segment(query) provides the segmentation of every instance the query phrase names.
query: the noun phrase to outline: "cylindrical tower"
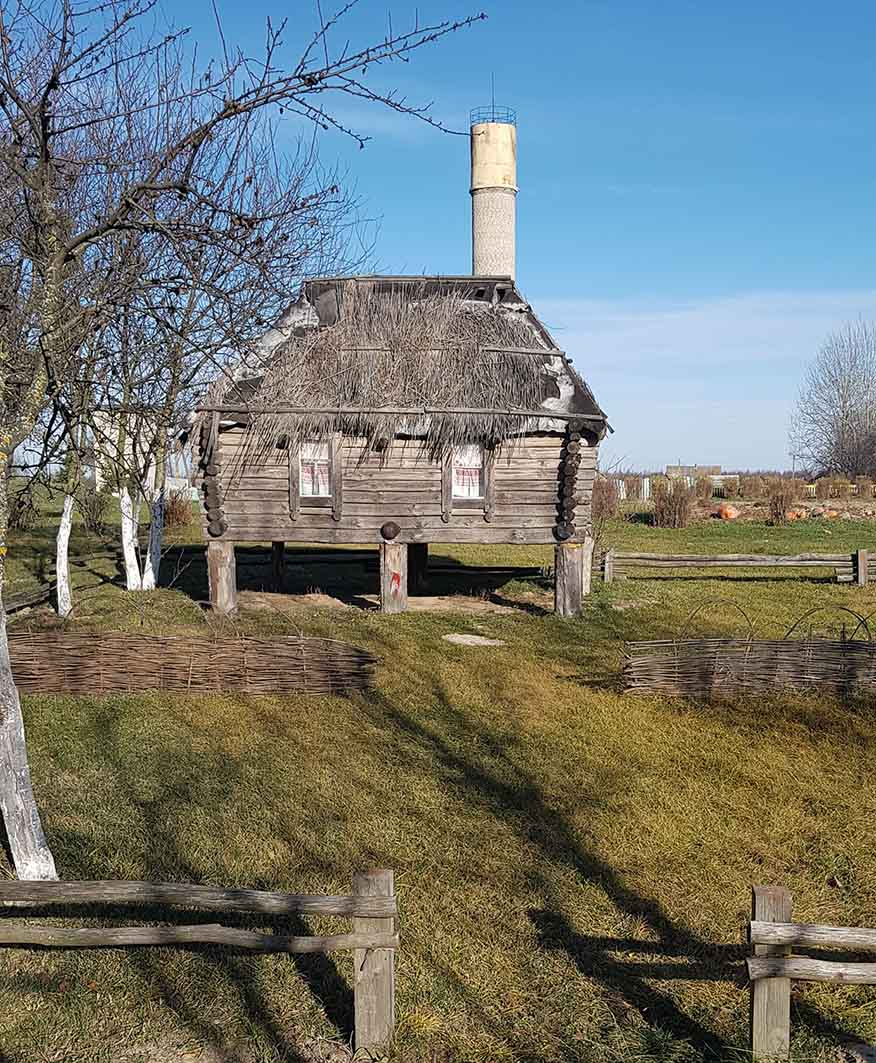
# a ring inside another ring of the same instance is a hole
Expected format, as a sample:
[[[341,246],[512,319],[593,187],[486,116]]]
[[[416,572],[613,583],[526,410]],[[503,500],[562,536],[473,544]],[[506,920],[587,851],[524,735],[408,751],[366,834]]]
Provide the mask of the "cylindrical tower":
[[[516,202],[517,189],[516,172],[516,114],[508,108],[492,106],[471,111],[472,272],[476,276],[515,276]]]

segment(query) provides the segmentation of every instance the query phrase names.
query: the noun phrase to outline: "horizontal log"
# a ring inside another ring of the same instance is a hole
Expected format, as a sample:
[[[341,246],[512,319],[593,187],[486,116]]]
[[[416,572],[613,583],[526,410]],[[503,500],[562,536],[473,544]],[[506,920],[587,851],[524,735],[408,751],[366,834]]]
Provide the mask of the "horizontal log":
[[[578,421],[600,425],[604,424],[604,418],[580,413],[568,413],[538,408],[494,407],[396,407],[375,406],[369,407],[351,406],[320,407],[279,405],[268,407],[243,405],[200,406],[195,409],[201,413],[216,412],[232,416],[236,414],[252,415],[267,414],[318,415],[353,415],[396,416],[416,418],[420,417],[452,415],[492,415],[518,417],[525,420]]]
[[[397,539],[401,542],[422,542],[439,544],[472,543],[523,545],[555,545],[554,528],[497,527],[492,523],[484,522],[482,528],[462,527],[440,524],[435,526],[403,528]],[[293,526],[289,525],[273,526],[266,524],[260,527],[230,526],[216,541],[255,543],[275,540],[280,541],[310,543],[317,539],[321,542],[342,545],[362,543],[372,545],[380,542],[379,524],[368,528],[334,527],[319,528]],[[586,536],[583,525],[570,541],[579,542]]]
[[[801,981],[826,982],[849,984],[876,984],[876,963],[854,963],[829,961],[798,957],[765,957],[748,957],[747,962],[749,980],[754,981],[765,978],[788,978]]]
[[[227,911],[280,915],[305,914],[348,916],[388,917],[398,914],[395,897],[363,897],[351,895],[314,895],[243,889],[230,889],[186,883],[161,883],[121,880],[41,881],[16,880],[0,883],[0,904],[27,902],[36,906],[59,904],[142,904],[190,907],[206,910]]]
[[[795,555],[733,554],[711,555],[681,554],[667,554],[614,551],[615,561],[663,561],[675,563],[695,562],[700,563],[710,562],[768,563],[773,565],[790,564],[810,562],[831,565],[838,563],[852,564],[850,553],[834,554],[823,554],[807,553]]]
[[[148,927],[74,928],[8,923],[0,922],[0,945],[23,945],[62,948],[102,948],[207,944],[270,953],[311,953],[363,948],[398,948],[398,934],[345,934],[322,936],[304,936],[264,933],[212,924],[185,926]]]
[[[854,950],[876,951],[876,929],[839,927],[819,924],[783,923],[752,921],[750,925],[749,937],[752,944],[775,945],[794,945],[810,947],[827,947],[846,948]]]

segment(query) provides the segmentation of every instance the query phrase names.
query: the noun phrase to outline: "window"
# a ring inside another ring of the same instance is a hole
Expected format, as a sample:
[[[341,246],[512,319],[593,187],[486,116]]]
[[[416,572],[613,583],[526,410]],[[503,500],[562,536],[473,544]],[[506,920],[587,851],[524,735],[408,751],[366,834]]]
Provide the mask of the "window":
[[[300,497],[331,497],[331,467],[330,448],[328,443],[305,443],[301,445],[300,460]]]
[[[479,445],[454,446],[452,457],[452,498],[463,498],[478,499],[484,497],[484,455],[483,450]]]

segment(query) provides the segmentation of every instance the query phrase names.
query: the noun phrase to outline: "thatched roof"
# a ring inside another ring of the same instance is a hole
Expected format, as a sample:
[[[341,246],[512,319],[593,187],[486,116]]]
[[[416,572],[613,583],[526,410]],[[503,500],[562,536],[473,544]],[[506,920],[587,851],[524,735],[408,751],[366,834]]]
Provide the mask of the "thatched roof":
[[[590,391],[508,278],[365,277],[320,279],[305,283],[300,297],[250,359],[241,364],[235,383],[212,395],[211,403],[222,407],[223,419],[249,424],[251,448],[274,447],[279,437],[295,440],[325,438],[335,430],[362,437],[378,447],[397,435],[422,436],[434,453],[454,443],[477,442],[490,446],[525,431],[562,430],[571,418],[599,437],[607,428],[606,418]]]

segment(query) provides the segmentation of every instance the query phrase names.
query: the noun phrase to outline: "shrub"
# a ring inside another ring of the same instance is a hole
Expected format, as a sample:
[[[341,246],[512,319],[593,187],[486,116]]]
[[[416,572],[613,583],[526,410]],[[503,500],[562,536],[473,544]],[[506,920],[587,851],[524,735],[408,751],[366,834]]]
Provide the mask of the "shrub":
[[[740,497],[746,500],[759,499],[764,497],[765,489],[765,484],[763,478],[758,475],[743,475],[739,477],[739,491]]]
[[[642,491],[642,477],[637,475],[627,475],[622,477],[626,488],[626,495],[627,501],[636,501],[641,499]]]
[[[110,490],[105,485],[98,490],[92,481],[86,481],[80,489],[78,499],[79,510],[88,533],[101,537],[105,536],[108,531],[108,514],[111,498]]]
[[[715,486],[709,476],[702,476],[697,479],[695,488],[696,496],[700,501],[708,502],[713,496],[715,492]]]
[[[693,512],[695,497],[695,490],[689,487],[680,479],[669,481],[662,479],[655,484],[653,493],[654,503],[653,523],[656,527],[667,528],[686,528],[690,523]]]
[[[13,496],[10,503],[8,518],[8,529],[21,531],[32,528],[37,524],[38,513],[31,489],[26,486]]]
[[[769,482],[768,489],[769,519],[773,525],[780,525],[786,522],[787,514],[800,494],[800,486],[799,481],[783,478],[779,478]]]
[[[873,490],[874,484],[871,478],[864,476],[860,476],[855,479],[858,497],[862,499],[872,500],[873,496]]]
[[[184,489],[179,489],[168,492],[165,497],[165,527],[171,529],[189,526],[192,519],[192,507],[190,493]],[[594,486],[594,507],[595,503],[596,492]]]
[[[619,503],[617,486],[614,480],[598,475],[593,485],[592,502],[592,521],[599,523],[617,516],[619,511]]]

